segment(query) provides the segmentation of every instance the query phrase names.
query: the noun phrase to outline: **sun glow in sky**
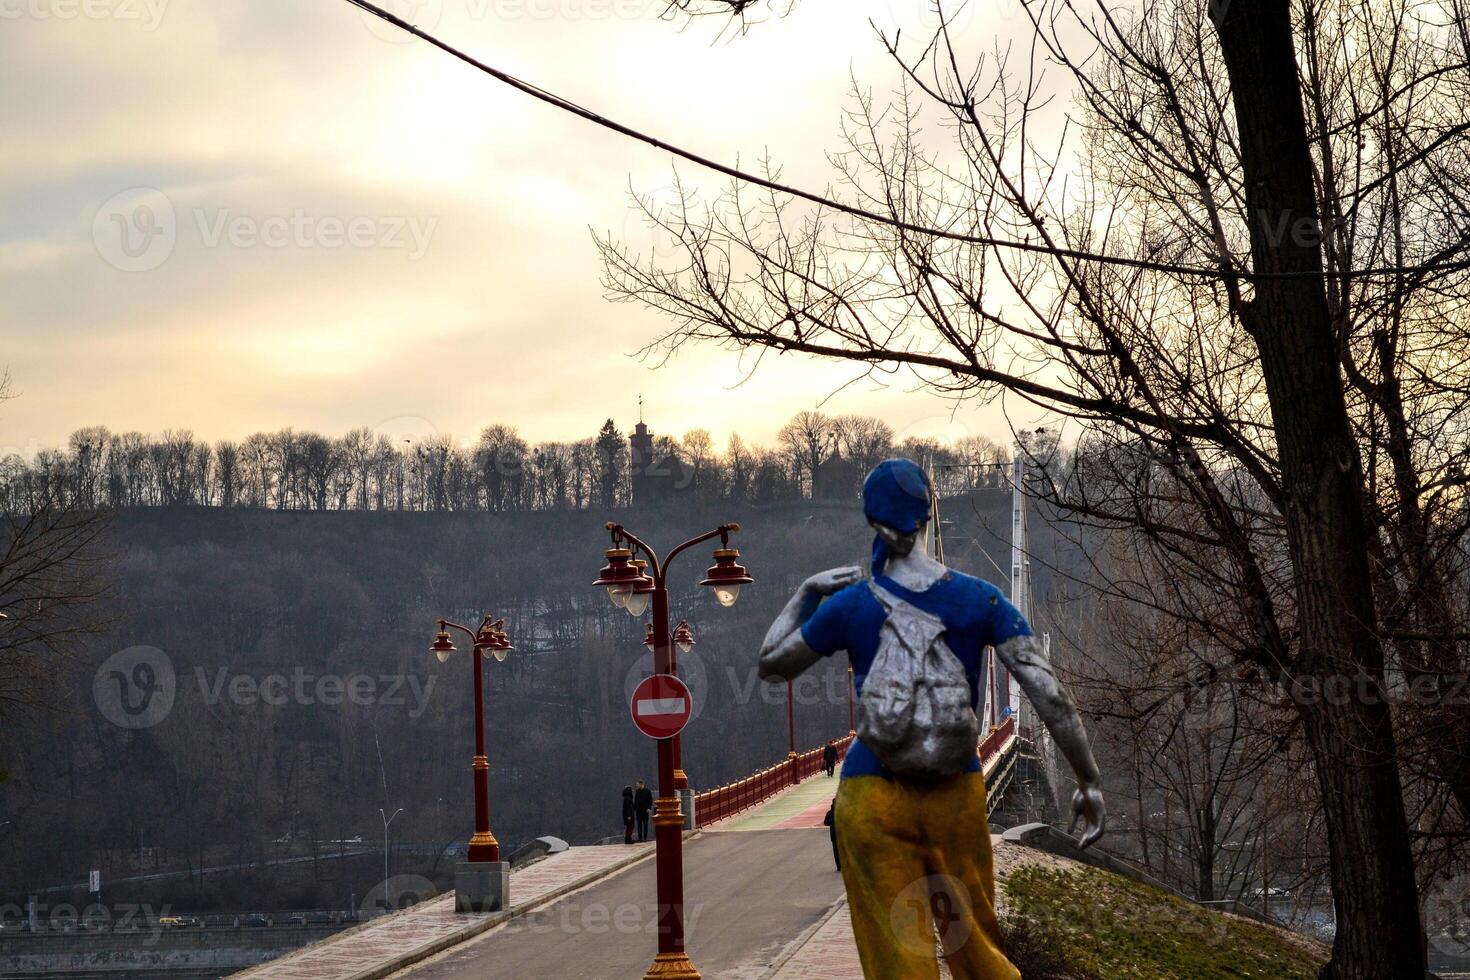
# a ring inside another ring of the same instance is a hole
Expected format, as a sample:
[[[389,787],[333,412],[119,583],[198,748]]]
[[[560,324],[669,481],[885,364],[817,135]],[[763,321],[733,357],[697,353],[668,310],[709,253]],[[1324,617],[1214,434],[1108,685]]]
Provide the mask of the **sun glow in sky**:
[[[92,0],[0,0],[0,326],[14,398],[0,409],[0,449],[28,454],[93,423],[118,431],[187,428],[210,440],[289,426],[328,433],[404,423],[470,440],[488,423],[509,422],[533,440],[588,437],[609,415],[628,428],[643,394],[647,420],[661,433],[709,428],[720,445],[732,430],[766,443],[789,415],[806,408],[885,415],[900,433],[1004,435],[999,406],[954,405],[914,391],[911,377],[853,384],[854,368],[770,355],[753,374],[749,355],[694,347],[663,366],[632,356],[668,326],[650,310],[605,300],[591,231],[612,232],[638,248],[650,234],[628,210],[629,188],[656,195],[674,179],[670,157],[537,103],[336,0]],[[823,152],[834,144],[852,76],[884,93],[898,84],[872,27],[920,31],[930,16],[925,0],[806,0],[787,16],[731,39],[715,21],[669,22],[660,0],[398,0],[396,11],[491,63],[622,120],[722,160],[750,162],[769,152],[792,182],[823,188],[832,178]],[[1024,28],[1009,0],[985,8],[969,5],[956,27],[985,46]],[[721,180],[680,164],[680,176],[715,191]]]

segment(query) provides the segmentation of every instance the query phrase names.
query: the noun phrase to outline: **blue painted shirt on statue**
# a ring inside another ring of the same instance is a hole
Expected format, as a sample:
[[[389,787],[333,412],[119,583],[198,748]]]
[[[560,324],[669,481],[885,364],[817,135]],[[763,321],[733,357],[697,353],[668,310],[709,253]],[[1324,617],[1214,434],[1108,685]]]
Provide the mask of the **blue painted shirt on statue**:
[[[963,665],[970,688],[972,706],[978,710],[986,648],[1018,636],[1032,635],[1028,622],[994,585],[964,573],[950,571],[923,592],[912,592],[885,575],[876,578],[878,584],[893,595],[938,618],[945,624],[944,640]],[[887,615],[866,580],[846,587],[825,600],[801,630],[807,646],[825,656],[846,649],[852,664],[856,689],[859,697],[867,674],[876,656],[881,627]],[[859,740],[855,740],[845,759],[842,778],[867,775],[890,776],[875,754]],[[967,771],[980,771],[978,753]]]

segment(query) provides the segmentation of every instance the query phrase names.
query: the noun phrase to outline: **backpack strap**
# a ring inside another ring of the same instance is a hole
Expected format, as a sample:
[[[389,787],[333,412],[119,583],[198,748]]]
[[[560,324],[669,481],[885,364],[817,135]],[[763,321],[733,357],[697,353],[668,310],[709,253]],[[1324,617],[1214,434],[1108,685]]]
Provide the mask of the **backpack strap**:
[[[892,628],[905,642],[907,646],[921,653],[931,645],[948,628],[941,618],[920,608],[889,591],[870,578],[868,585],[873,594],[886,613],[885,625]]]

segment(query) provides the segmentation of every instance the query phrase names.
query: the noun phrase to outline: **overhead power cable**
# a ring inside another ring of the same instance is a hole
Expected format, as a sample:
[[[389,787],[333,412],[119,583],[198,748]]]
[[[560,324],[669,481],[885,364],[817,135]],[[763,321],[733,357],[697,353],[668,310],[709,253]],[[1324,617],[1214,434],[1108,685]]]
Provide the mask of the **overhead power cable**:
[[[1324,270],[1316,272],[1255,272],[1177,264],[1145,259],[1103,254],[1027,241],[1016,241],[929,227],[843,203],[721,163],[609,118],[572,101],[483,62],[367,0],[345,0],[352,5],[420,39],[521,92],[599,126],[670,153],[699,166],[744,182],[870,221],[923,236],[984,246],[1195,277],[1254,280],[1311,278],[1346,279],[1385,276],[1415,275],[1429,272],[1470,270],[1470,258],[1404,267],[1378,267],[1350,270]]]

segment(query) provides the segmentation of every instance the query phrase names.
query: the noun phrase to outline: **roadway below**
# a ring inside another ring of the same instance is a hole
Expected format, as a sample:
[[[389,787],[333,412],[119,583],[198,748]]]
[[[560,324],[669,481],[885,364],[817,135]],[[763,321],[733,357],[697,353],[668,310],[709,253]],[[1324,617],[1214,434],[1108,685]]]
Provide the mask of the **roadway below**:
[[[196,869],[177,869],[106,878],[103,884],[109,887],[128,883],[145,883],[185,877],[195,877],[235,871],[251,871],[263,868],[306,863],[314,861],[324,862],[370,854],[382,854],[381,849],[361,848],[356,850],[324,852],[316,856],[306,855],[271,859],[257,862],[246,862],[217,865]],[[90,884],[87,880],[67,884],[48,886],[29,890],[30,894],[41,896],[60,891],[85,891]]]
[[[843,893],[841,878],[834,868],[826,829],[772,829],[735,833],[707,832],[685,842],[686,947],[695,965],[708,980],[753,980],[763,976],[789,945],[823,920]],[[622,980],[642,976],[656,952],[655,862],[644,861],[461,945],[428,962],[394,975],[405,980],[527,980],[534,977],[562,980]]]

